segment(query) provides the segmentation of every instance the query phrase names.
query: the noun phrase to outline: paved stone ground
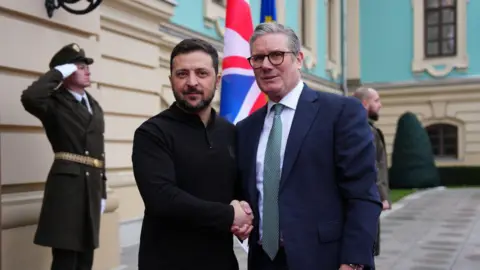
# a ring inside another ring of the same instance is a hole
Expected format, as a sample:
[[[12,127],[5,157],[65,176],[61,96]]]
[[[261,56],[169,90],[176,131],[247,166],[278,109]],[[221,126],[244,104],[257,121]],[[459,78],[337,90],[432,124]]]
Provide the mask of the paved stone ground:
[[[394,206],[394,210],[382,214],[381,230],[382,234],[381,249],[381,254],[376,260],[377,270],[471,270],[480,269],[480,189],[437,189],[412,195]],[[136,258],[139,246],[133,246],[122,250],[122,270],[136,270]],[[236,246],[236,253],[241,266],[241,270],[246,270],[246,254],[240,246]]]
[[[381,227],[382,239],[381,254],[377,259],[377,269],[406,270],[470,270],[480,269],[480,189],[448,189],[444,190],[438,190],[424,194],[420,197],[402,201],[403,207],[382,218]]]
[[[137,263],[138,245],[134,245],[136,246],[126,247],[128,248],[123,248],[121,256],[121,260],[122,266],[114,270],[137,270]],[[239,244],[235,240],[235,252],[240,265],[240,270],[247,270],[247,264],[246,266],[247,258],[247,254]]]

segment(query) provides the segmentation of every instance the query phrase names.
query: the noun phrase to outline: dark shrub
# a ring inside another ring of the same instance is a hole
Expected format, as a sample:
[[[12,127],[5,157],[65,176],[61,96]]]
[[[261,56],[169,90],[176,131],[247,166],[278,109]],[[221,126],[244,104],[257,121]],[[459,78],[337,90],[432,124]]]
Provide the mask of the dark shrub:
[[[422,188],[435,187],[440,185],[440,178],[435,163],[430,141],[427,133],[414,113],[406,112],[398,120],[392,156],[392,165],[389,171],[390,184],[391,188]]]

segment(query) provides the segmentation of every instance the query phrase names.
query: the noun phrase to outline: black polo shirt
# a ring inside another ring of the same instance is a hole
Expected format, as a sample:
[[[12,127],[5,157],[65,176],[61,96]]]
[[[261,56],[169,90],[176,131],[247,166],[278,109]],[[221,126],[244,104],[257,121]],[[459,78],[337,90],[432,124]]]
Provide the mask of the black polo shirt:
[[[173,269],[184,269],[173,266],[189,266],[192,260],[206,264],[213,263],[209,269],[236,269],[230,267],[236,263],[233,247],[233,236],[230,230],[234,217],[233,208],[228,204],[236,198],[236,194],[240,189],[235,157],[235,126],[217,115],[213,108],[209,122],[206,126],[197,115],[188,113],[182,110],[174,103],[170,108],[144,122],[135,132],[132,158],[135,178],[146,208],[141,240],[141,249],[155,252],[157,258],[149,258],[156,260],[162,257],[161,265]],[[174,263],[173,259],[176,253],[183,253],[184,261]]]

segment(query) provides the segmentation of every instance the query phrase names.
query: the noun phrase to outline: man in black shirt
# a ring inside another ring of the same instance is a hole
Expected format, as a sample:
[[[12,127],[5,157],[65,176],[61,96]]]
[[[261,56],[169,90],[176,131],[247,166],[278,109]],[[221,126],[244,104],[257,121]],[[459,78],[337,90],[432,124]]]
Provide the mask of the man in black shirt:
[[[245,239],[251,230],[253,216],[250,208],[246,202],[241,201],[241,185],[237,176],[235,148],[235,126],[217,115],[211,104],[220,79],[218,72],[218,55],[216,49],[202,40],[188,39],[179,43],[172,51],[170,62],[171,72],[170,81],[176,101],[166,110],[144,122],[136,131],[134,137],[132,159],[135,178],[145,206],[145,211],[140,241],[139,262],[139,270],[155,270],[159,269],[180,270],[202,269],[217,270],[237,270],[239,266],[233,250],[233,232],[241,239]]]

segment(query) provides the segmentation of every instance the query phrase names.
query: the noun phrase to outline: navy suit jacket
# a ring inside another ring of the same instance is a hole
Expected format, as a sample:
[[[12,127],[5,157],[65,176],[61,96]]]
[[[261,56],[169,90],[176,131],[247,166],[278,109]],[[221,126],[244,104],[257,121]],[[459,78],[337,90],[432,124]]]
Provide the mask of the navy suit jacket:
[[[326,269],[338,269],[341,263],[361,264],[373,268],[374,239],[376,238],[377,226],[382,207],[376,185],[375,151],[372,134],[367,119],[366,111],[357,99],[330,93],[314,91],[305,85],[300,96],[292,124],[285,151],[279,195],[279,206],[280,224],[289,270]],[[255,260],[261,247],[257,245],[259,238],[258,192],[256,186],[256,156],[260,134],[262,130],[268,106],[265,106],[237,124],[238,140],[238,163],[246,198],[255,213],[254,228],[249,238],[249,270],[255,270]]]

